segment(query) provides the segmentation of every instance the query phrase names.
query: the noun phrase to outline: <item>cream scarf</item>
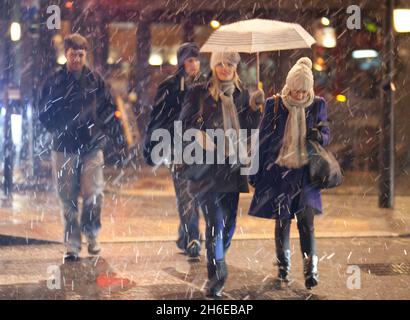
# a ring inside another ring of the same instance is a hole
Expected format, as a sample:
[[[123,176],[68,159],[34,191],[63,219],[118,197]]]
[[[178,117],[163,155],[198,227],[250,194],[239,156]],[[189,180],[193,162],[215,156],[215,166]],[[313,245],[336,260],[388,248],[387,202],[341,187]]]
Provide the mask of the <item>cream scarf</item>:
[[[220,87],[220,93],[219,97],[220,97],[222,104],[223,118],[224,130],[233,129],[239,134],[240,126],[239,120],[236,107],[233,98],[233,94],[235,90],[235,85],[233,81],[227,81],[225,82],[221,82]]]
[[[286,123],[282,146],[279,153],[276,163],[281,166],[293,169],[301,168],[308,163],[308,155],[306,145],[306,120],[305,109],[313,103],[314,99],[314,93],[313,89],[309,92],[307,98],[301,101],[293,99],[290,95],[290,89],[286,84],[282,91],[281,97],[284,105],[287,109],[289,113]]]
[[[221,99],[223,122],[224,130],[225,134],[229,130],[234,130],[236,133],[236,137],[239,138],[240,124],[235,103],[234,104],[233,94],[235,90],[235,85],[233,81],[226,81],[220,83],[219,92],[219,98]],[[199,131],[200,137],[199,135],[198,140],[202,148],[211,151],[217,149],[211,138],[203,131]],[[225,139],[225,156],[235,156],[229,149],[229,139]],[[231,143],[237,144],[237,140],[232,140]]]

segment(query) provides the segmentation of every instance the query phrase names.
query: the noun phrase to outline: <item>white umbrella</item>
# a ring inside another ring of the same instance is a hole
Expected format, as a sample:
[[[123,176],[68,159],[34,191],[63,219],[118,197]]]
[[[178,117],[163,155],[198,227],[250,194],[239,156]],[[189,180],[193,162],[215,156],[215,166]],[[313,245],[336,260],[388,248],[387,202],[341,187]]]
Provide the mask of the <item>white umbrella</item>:
[[[316,41],[303,27],[295,23],[289,23],[280,21],[263,19],[252,19],[237,22],[222,26],[213,33],[201,48],[200,52],[228,52],[232,51],[246,53],[257,53],[257,80],[259,85],[259,52],[285,50],[303,48],[310,48]]]

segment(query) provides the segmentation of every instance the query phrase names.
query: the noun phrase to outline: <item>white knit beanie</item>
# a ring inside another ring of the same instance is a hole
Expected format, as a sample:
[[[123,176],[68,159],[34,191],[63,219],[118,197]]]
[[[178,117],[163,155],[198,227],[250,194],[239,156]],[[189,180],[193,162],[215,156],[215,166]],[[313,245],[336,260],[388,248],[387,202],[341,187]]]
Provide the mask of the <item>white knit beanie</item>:
[[[298,90],[309,91],[313,90],[314,80],[312,70],[312,61],[307,57],[301,57],[291,69],[288,74],[286,79],[286,83],[287,87],[291,90]]]
[[[217,65],[221,63],[225,64],[229,63],[235,66],[235,68],[236,68],[240,61],[240,55],[236,52],[212,52],[210,60],[210,65],[211,69],[214,69]]]

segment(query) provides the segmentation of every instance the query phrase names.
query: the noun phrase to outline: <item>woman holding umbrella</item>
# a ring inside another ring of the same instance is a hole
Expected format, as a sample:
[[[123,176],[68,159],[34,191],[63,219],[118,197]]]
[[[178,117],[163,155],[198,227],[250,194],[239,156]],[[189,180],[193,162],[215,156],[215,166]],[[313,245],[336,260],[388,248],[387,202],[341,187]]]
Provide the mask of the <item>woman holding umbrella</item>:
[[[257,129],[260,118],[259,105],[264,103],[263,92],[258,90],[250,97],[248,92],[241,84],[237,71],[237,67],[241,56],[235,52],[215,52],[211,54],[210,66],[212,71],[208,82],[204,85],[197,85],[188,92],[184,102],[180,118],[184,131],[191,128],[199,128],[203,133],[207,129],[222,129],[226,132],[233,129],[238,134],[240,129]],[[228,163],[227,158],[232,155],[224,154],[225,164],[212,164],[204,177],[198,180],[191,180],[188,185],[189,192],[195,196],[205,216],[206,226],[207,265],[209,282],[208,287],[208,296],[220,298],[228,274],[225,259],[226,252],[230,245],[234,233],[240,192],[248,192],[247,177],[241,175],[239,168]]]
[[[250,183],[256,188],[249,212],[253,216],[276,219],[275,236],[276,252],[279,269],[278,278],[283,281],[288,282],[290,269],[290,227],[292,218],[296,218],[299,231],[305,281],[305,286],[310,289],[318,284],[318,277],[316,247],[314,231],[314,216],[322,212],[321,191],[310,184],[308,166],[307,140],[315,140],[324,146],[328,144],[330,131],[327,123],[327,115],[325,99],[315,96],[313,86],[312,62],[309,58],[305,57],[298,60],[287,75],[286,83],[279,98],[271,98],[266,101],[265,111],[260,127],[259,164],[259,171],[254,175],[250,177]]]

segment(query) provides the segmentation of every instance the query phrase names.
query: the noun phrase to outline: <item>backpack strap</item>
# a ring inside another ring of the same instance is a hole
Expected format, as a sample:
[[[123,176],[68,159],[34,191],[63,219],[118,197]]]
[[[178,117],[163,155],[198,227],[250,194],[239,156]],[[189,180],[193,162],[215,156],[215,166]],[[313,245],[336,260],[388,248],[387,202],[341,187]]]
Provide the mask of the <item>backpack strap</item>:
[[[319,107],[318,109],[318,103],[316,103],[316,96],[314,99],[315,104],[314,102],[312,110],[312,116],[314,121],[314,125],[315,123],[317,127],[319,121],[318,117],[319,109],[318,111]]]
[[[278,118],[279,118],[279,104],[280,98],[279,94],[276,94],[272,96],[274,99],[274,110],[273,125],[274,129],[276,127],[276,123]]]
[[[273,96],[274,100],[274,115],[277,116],[279,109],[279,96],[280,95],[276,94]]]

